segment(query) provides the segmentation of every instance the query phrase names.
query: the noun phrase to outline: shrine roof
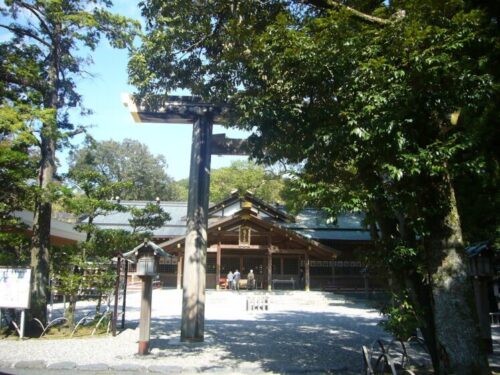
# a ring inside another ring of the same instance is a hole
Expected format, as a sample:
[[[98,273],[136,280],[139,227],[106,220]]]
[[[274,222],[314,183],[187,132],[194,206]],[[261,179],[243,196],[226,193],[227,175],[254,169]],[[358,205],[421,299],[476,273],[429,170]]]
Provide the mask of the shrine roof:
[[[252,205],[251,209],[254,214],[264,221],[278,224],[288,229],[296,232],[307,238],[315,240],[330,240],[367,241],[371,240],[370,231],[364,224],[365,217],[364,213],[348,213],[340,214],[332,221],[321,210],[313,209],[306,209],[302,211],[295,217],[286,212],[283,207],[270,204],[247,193],[242,196],[235,193],[223,201],[209,206],[209,225],[216,223],[240,211],[244,202],[248,202]],[[167,222],[163,227],[153,230],[153,236],[157,238],[172,238],[182,236],[186,233],[187,202],[160,201],[161,208],[171,216],[171,220]],[[120,229],[132,231],[129,221],[132,215],[128,212],[112,212],[107,215],[100,215],[94,219],[94,223],[101,229]],[[121,201],[120,203],[126,207],[144,208],[151,201]]]

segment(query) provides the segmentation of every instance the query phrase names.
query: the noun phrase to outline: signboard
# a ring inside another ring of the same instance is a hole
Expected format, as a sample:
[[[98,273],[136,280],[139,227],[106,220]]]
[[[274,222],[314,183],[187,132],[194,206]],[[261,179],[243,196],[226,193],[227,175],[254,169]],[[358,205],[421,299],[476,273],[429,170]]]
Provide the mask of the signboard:
[[[250,245],[250,241],[251,233],[250,227],[241,225],[243,226],[240,226],[239,235],[239,246],[248,246]]]
[[[8,268],[0,267],[0,308],[7,308],[28,309],[30,304],[30,292],[31,268]]]

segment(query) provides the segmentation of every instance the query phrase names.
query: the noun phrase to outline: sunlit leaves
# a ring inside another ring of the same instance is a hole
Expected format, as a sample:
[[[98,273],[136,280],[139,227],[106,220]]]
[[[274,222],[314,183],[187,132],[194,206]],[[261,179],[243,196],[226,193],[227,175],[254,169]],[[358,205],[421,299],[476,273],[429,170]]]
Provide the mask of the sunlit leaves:
[[[247,191],[252,192],[258,198],[271,203],[282,202],[283,198],[281,194],[285,186],[285,182],[280,175],[276,175],[262,167],[252,162],[237,162],[232,163],[229,167],[215,169],[211,172],[210,183],[210,202],[219,202],[229,197],[233,190],[238,190],[242,195]]]

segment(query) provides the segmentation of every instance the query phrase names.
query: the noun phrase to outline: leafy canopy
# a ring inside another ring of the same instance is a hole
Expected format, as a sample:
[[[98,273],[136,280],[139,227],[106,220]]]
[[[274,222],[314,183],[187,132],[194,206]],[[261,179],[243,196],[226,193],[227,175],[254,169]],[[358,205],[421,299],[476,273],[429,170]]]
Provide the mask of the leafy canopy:
[[[114,198],[118,195],[121,199],[136,200],[155,200],[157,197],[162,200],[175,200],[177,193],[173,179],[166,174],[167,163],[164,156],[152,154],[146,145],[131,139],[126,139],[121,142],[111,140],[99,142],[89,139],[85,147],[73,152],[70,157],[70,166],[73,171],[91,171],[99,175],[110,183],[114,183],[115,189],[109,192],[108,198]]]

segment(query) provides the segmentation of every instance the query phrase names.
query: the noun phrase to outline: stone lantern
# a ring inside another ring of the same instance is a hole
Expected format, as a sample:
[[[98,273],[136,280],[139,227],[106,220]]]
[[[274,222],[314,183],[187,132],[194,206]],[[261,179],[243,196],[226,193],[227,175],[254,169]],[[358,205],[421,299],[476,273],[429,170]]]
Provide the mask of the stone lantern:
[[[481,337],[484,347],[488,353],[493,353],[493,348],[491,334],[491,330],[489,314],[490,310],[489,301],[489,285],[494,273],[494,252],[489,242],[482,242],[470,246],[465,249],[468,255],[468,273],[472,278],[475,298],[475,302],[479,320]]]
[[[173,257],[160,247],[146,238],[143,243],[127,253],[123,254],[124,258],[129,259],[136,263],[136,275],[140,277],[142,281],[141,296],[141,308],[139,330],[139,346],[138,355],[146,355],[149,351],[151,312],[152,300],[153,279],[158,273],[159,257]]]

